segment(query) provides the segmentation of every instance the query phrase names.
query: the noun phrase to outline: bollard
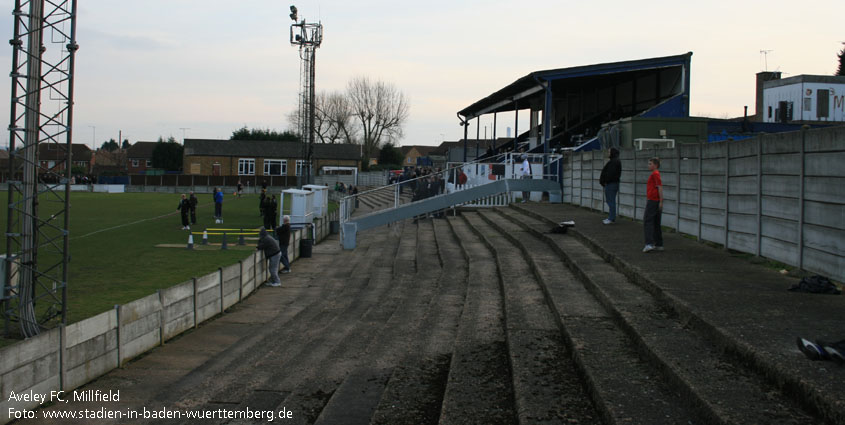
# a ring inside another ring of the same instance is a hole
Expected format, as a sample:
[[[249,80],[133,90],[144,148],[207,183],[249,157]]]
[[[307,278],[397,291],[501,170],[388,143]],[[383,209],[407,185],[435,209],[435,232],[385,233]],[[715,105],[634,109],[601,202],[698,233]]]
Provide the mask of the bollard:
[[[194,244],[193,237],[192,235],[189,235],[189,241],[188,239],[187,249],[191,250],[194,248]]]
[[[207,230],[204,230],[203,233],[202,245],[208,245],[208,237]]]
[[[245,239],[243,234],[242,233],[239,235],[238,244],[238,245],[243,246],[245,245]]]
[[[224,231],[222,241],[221,250],[227,250],[228,248],[227,243],[226,234]]]

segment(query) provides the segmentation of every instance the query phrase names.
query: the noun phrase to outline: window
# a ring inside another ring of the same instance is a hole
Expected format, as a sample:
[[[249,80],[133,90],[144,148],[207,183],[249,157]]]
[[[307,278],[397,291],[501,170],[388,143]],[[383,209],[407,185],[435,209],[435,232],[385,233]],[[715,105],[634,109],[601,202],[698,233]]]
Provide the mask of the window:
[[[296,163],[296,176],[302,176],[307,170],[307,161],[303,160],[297,160]]]
[[[803,100],[803,111],[811,111],[812,103],[812,98],[806,97]]]
[[[287,174],[286,160],[268,159],[264,159],[264,175],[277,176],[282,176]]]
[[[255,175],[255,159],[249,158],[251,159],[242,159],[244,158],[238,160],[238,175]]]
[[[135,159],[133,159],[132,162],[132,166],[135,167],[139,167],[139,160]]]
[[[150,160],[146,160],[146,167],[152,167],[152,161]]]
[[[768,108],[768,118],[772,118],[772,108],[770,105]]]

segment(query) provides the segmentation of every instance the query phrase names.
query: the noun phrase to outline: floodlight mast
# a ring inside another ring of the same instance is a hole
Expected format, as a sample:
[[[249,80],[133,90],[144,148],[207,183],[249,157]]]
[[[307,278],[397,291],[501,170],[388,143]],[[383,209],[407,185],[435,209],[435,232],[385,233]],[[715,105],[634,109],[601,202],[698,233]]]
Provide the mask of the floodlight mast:
[[[293,22],[290,28],[290,44],[299,47],[301,62],[300,76],[301,86],[298,115],[300,128],[300,136],[303,142],[302,151],[303,164],[297,168],[297,175],[303,183],[313,183],[313,146],[315,139],[315,55],[316,49],[320,47],[322,40],[322,23],[309,23],[304,20],[298,21],[298,9],[291,4],[290,8],[291,12],[290,17]]]
[[[66,323],[66,309],[69,251],[68,235],[72,132],[74,62],[76,49],[76,0],[16,0],[13,15],[14,35],[10,43],[13,49],[11,77],[12,81],[10,117],[7,235],[4,279],[0,284],[0,312],[4,320],[4,334],[11,336],[11,323],[18,322],[24,338],[35,336],[44,328]],[[39,158],[40,146],[45,153]]]

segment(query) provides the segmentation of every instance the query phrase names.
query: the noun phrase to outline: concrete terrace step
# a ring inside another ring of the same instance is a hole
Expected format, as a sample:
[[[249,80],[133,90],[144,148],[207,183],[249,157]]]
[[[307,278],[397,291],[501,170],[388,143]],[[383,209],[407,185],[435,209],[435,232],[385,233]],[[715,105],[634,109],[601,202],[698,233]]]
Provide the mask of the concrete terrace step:
[[[448,218],[448,222],[451,226],[468,262],[468,286],[456,343],[451,358],[447,385],[444,396],[439,423],[444,425],[477,423],[482,424],[511,424],[516,422],[516,413],[513,408],[513,390],[504,327],[503,307],[497,281],[495,261],[487,255],[484,244],[471,230],[463,220]]]
[[[696,332],[658,298],[632,283],[623,275],[572,236],[544,233],[551,227],[549,222],[535,219],[507,208],[498,212],[511,221],[510,226],[504,226],[503,231],[510,231],[519,226],[550,245],[581,279],[595,297],[611,312],[619,325],[636,344],[638,350],[688,402],[698,412],[700,417],[712,423],[818,423],[819,419],[814,417],[752,370],[748,369],[733,357],[724,354],[720,346],[705,333]]]
[[[208,377],[211,387],[197,388],[197,393],[208,393],[211,388],[218,387],[207,406],[211,408],[249,399],[256,392],[275,392],[288,394],[283,403],[290,410],[305,412],[322,409],[322,405],[314,405],[314,400],[325,402],[324,394],[332,392],[340,380],[313,380],[306,386],[300,389],[299,384],[309,378],[315,370],[319,370],[322,361],[347,340],[351,331],[350,317],[359,317],[366,313],[371,302],[387,291],[389,278],[374,282],[380,275],[384,276],[385,270],[390,271],[380,259],[389,258],[395,254],[399,239],[388,235],[379,235],[357,270],[362,277],[352,279],[346,278],[331,280],[334,289],[325,288],[329,296],[287,325],[267,334],[269,339],[263,343],[279,348],[268,351],[257,346],[244,358],[240,359],[239,372],[224,375],[231,381],[228,385],[220,387],[221,378],[214,376]],[[295,343],[280,345],[275,341],[291,341]],[[183,398],[185,405],[190,401]]]
[[[392,374],[371,423],[380,424],[412,423],[417,424],[436,423],[439,418],[452,349],[457,333],[458,323],[464,302],[467,282],[466,261],[448,225],[442,221],[426,221],[419,223],[426,233],[432,229],[438,258],[442,265],[442,272],[434,274],[428,264],[434,255],[424,248],[432,246],[432,242],[424,242],[417,261],[424,266],[416,271],[421,281],[417,285],[436,277],[432,293],[422,295],[419,303],[409,306],[415,316],[423,314],[411,331],[406,331],[402,337],[407,353]]]
[[[573,422],[586,424],[599,422],[598,414],[593,408],[573,366],[569,360],[568,351],[564,345],[558,324],[546,300],[545,294],[522,255],[521,249],[509,241],[505,236],[494,230],[475,213],[467,213],[462,216],[483,240],[496,260],[500,287],[504,300],[507,344],[509,353],[516,406],[519,424]]]

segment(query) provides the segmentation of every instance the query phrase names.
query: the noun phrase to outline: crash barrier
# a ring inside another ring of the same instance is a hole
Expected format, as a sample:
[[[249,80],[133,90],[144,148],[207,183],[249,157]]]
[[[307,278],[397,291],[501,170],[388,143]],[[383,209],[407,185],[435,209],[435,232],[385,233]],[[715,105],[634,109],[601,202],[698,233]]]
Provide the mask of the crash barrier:
[[[52,391],[70,391],[120,367],[137,356],[220,314],[252,293],[270,276],[262,251],[256,251],[243,260],[203,276],[192,279],[123,305],[116,305],[113,309],[84,320],[45,331],[36,336],[0,349],[0,388],[6,396],[0,399],[0,425],[11,421],[8,415],[9,409],[36,409],[40,401],[9,401],[8,395],[13,391],[17,394],[48,394]],[[315,220],[313,232],[318,242],[329,236],[329,221],[338,219],[336,211],[324,219]],[[291,261],[301,257],[299,246],[304,237],[310,240],[311,236],[298,229],[293,231],[288,251]]]
[[[665,199],[661,224],[702,240],[717,243],[726,248],[765,257],[840,281],[845,280],[845,253],[841,242],[845,236],[845,224],[842,213],[845,208],[845,169],[841,166],[845,158],[845,126],[762,135],[749,139],[711,143],[678,144],[675,149],[620,150],[622,171],[617,203],[619,215],[641,220],[646,204],[646,183],[649,175],[648,158],[659,157]],[[563,179],[564,202],[600,211],[607,211],[604,191],[598,181],[606,159],[603,151],[567,153],[564,160]]]

